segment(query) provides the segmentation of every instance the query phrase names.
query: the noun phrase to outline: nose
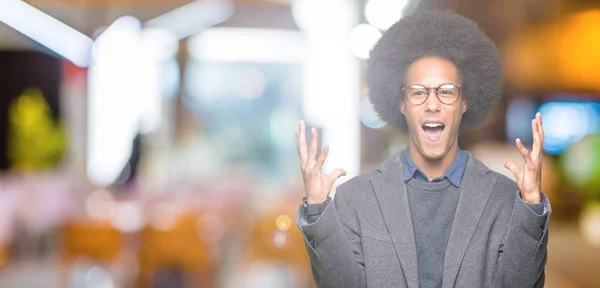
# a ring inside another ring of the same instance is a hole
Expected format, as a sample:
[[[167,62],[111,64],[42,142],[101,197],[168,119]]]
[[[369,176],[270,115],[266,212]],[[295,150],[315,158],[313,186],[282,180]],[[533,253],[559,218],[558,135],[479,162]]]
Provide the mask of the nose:
[[[429,95],[426,100],[425,104],[427,109],[427,111],[439,111],[442,103],[439,100],[436,94],[436,93],[435,89],[430,89],[429,94]]]

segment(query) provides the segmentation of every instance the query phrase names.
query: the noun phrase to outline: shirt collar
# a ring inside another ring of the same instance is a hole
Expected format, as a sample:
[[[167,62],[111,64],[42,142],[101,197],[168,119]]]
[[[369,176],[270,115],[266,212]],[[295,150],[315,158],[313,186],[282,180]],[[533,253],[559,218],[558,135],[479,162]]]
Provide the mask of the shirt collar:
[[[456,187],[459,187],[461,182],[463,173],[466,167],[466,163],[468,158],[465,152],[459,148],[458,149],[457,154],[453,162],[447,171],[440,177],[435,179],[431,182],[440,181],[446,178]],[[404,181],[408,181],[412,178],[423,179],[429,182],[427,178],[420,168],[415,164],[411,158],[407,147],[402,153],[402,162],[404,167],[403,171]]]

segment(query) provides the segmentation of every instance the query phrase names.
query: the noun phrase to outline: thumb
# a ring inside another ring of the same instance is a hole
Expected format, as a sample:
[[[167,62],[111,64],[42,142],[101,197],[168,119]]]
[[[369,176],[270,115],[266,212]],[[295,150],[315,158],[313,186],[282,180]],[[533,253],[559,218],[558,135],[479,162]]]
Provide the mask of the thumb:
[[[516,180],[520,179],[519,178],[519,169],[516,163],[512,162],[513,161],[509,161],[504,164],[504,166],[505,168],[512,172],[515,177]]]
[[[336,169],[327,175],[327,177],[331,182],[331,183],[335,182],[338,178],[346,175],[347,174],[345,170],[341,169]]]

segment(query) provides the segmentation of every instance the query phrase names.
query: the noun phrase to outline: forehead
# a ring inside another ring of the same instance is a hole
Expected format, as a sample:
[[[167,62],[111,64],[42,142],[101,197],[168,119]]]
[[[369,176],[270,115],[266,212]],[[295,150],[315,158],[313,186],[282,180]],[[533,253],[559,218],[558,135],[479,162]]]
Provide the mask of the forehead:
[[[435,57],[425,57],[417,60],[410,65],[407,72],[407,85],[418,84],[429,86],[435,86],[446,83],[459,83],[460,79],[458,71],[454,63],[446,59]]]

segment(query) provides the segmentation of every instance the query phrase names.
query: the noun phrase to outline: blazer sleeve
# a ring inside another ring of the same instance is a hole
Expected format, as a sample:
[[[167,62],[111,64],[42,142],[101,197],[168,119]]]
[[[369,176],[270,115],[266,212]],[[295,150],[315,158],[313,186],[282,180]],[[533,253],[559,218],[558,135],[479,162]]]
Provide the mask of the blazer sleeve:
[[[355,209],[348,194],[344,190],[344,185],[340,185],[337,190],[335,199],[327,206],[317,220],[310,224],[302,222],[304,210],[302,204],[298,210],[297,224],[304,237],[306,247],[311,263],[313,275],[317,287],[337,287],[360,288],[366,287],[366,282],[359,223]]]
[[[495,279],[496,287],[544,287],[545,275],[545,266],[547,259],[548,227],[551,211],[550,203],[546,195],[542,193],[542,202],[545,205],[543,214],[536,214],[521,198],[520,193],[513,183],[498,183],[496,188],[511,193],[516,193],[511,219],[510,223],[499,249],[498,260],[498,268],[496,271]]]

